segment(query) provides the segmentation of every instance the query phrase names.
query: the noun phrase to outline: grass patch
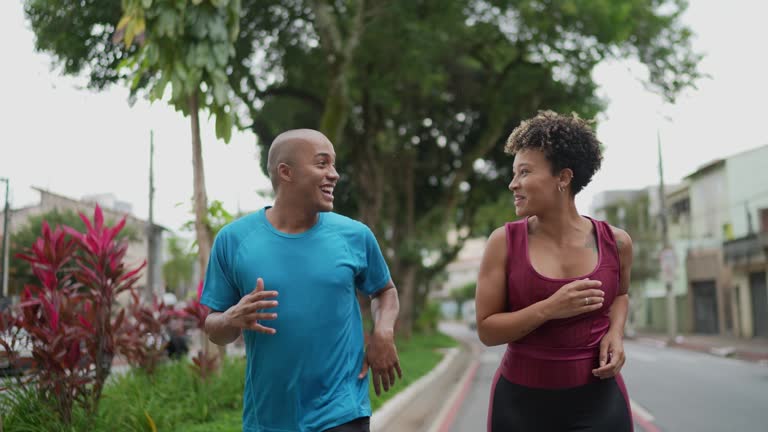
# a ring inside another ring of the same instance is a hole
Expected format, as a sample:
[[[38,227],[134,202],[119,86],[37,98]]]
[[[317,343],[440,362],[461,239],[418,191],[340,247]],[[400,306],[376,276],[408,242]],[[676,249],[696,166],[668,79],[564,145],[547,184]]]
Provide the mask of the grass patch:
[[[238,432],[242,430],[242,403],[245,367],[245,360],[241,358],[230,358],[220,374],[203,383],[192,372],[186,362],[175,362],[164,364],[151,376],[136,370],[114,378],[106,387],[96,416],[88,416],[80,409],[74,409],[72,425],[66,426],[62,425],[47,402],[40,399],[33,389],[16,388],[7,394],[0,411],[5,432],[35,432],[39,431],[60,432],[87,431],[100,432],[115,431],[138,432],[153,431],[153,424],[157,431],[214,432]],[[457,342],[445,335],[437,333],[429,335],[415,334],[410,340],[398,340],[397,345],[403,372],[403,379],[387,392],[377,397],[370,385],[372,409],[376,410],[391,397],[431,370],[441,360],[442,354],[436,349],[456,346]],[[6,404],[11,399],[14,403]]]
[[[402,380],[398,380],[393,388],[388,392],[382,392],[381,396],[376,397],[372,383],[369,386],[371,406],[374,411],[399,392],[434,368],[444,355],[436,350],[456,346],[457,342],[453,339],[441,333],[435,333],[430,335],[420,334],[413,335],[410,340],[398,340],[397,345],[403,376]]]
[[[219,413],[209,422],[200,424],[186,424],[178,428],[179,431],[192,432],[242,432],[242,409],[232,410]]]
[[[150,377],[139,371],[133,371],[119,378],[107,388],[100,406],[100,420],[105,430],[144,431],[148,430],[150,417],[159,431],[171,430],[184,423],[206,423],[214,419],[216,413],[241,409],[245,363],[243,359],[229,358],[220,375],[214,375],[206,384],[193,374],[185,362],[176,362],[168,365]]]
[[[41,400],[34,388],[14,387],[3,402],[15,401],[0,408],[5,432],[70,432],[81,431],[106,432],[117,431],[136,432],[153,431],[153,426],[159,431],[187,430],[178,426],[186,424],[209,423],[219,419],[218,414],[237,411],[239,415],[242,406],[243,378],[245,367],[245,359],[229,358],[221,374],[212,377],[205,384],[191,371],[187,362],[170,362],[160,366],[154,375],[149,375],[137,369],[111,379],[101,398],[97,415],[88,417],[80,407],[74,408],[72,424],[67,426],[63,425],[51,407],[49,401]]]

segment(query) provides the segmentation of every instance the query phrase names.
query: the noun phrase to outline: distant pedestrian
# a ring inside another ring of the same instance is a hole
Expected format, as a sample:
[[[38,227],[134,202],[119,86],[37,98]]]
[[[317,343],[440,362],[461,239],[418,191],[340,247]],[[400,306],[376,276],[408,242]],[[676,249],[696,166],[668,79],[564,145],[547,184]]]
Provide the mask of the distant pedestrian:
[[[610,432],[631,431],[633,427],[627,392],[619,372],[625,361],[623,333],[628,307],[628,292],[632,259],[632,241],[627,233],[606,223],[578,214],[574,199],[599,168],[602,160],[600,145],[588,123],[575,116],[566,116],[547,111],[521,123],[510,136],[504,149],[513,156],[513,178],[508,188],[513,192],[516,213],[521,219],[496,229],[489,238],[479,272],[476,296],[477,327],[480,339],[487,345],[507,344],[507,349],[492,385],[488,419],[488,432],[524,431],[551,432],[577,431]]]
[[[188,344],[183,325],[182,320],[174,319],[169,322],[169,340],[166,348],[169,358],[173,360],[178,360],[183,358],[188,354],[189,350]]]

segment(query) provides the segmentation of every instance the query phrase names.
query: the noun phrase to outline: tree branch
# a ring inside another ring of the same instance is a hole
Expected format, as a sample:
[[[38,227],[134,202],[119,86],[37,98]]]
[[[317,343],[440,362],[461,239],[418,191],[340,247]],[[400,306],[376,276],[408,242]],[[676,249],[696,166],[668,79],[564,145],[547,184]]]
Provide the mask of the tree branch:
[[[342,40],[338,21],[334,18],[331,6],[319,0],[311,2],[315,10],[317,29],[321,42],[328,55],[328,59],[330,79],[328,91],[320,124],[320,130],[325,133],[332,142],[339,144],[343,137],[343,131],[348,121],[350,104],[348,86],[348,79],[349,71],[354,52],[358,45],[364,30],[365,0],[358,0],[352,30],[346,42]]]
[[[476,145],[464,159],[468,162],[455,171],[455,177],[445,196],[444,204],[436,207],[445,213],[445,223],[447,224],[458,202],[460,184],[468,178],[474,168],[472,162],[487,155],[494,147],[503,133],[502,129],[506,122],[507,114],[498,101],[501,96],[497,90],[507,77],[514,67],[524,63],[522,57],[518,55],[507,63],[502,70],[493,80],[488,92],[489,107],[487,117],[489,122],[485,126],[482,134]]]
[[[315,0],[310,3],[315,16],[315,21],[317,25],[317,29],[320,39],[321,45],[328,55],[335,57],[340,57],[343,50],[343,43],[338,24],[333,12],[333,6],[326,1],[320,0]]]
[[[304,90],[287,86],[280,87],[270,87],[263,91],[256,91],[258,97],[265,98],[272,96],[286,96],[305,101],[317,108],[322,109],[323,107],[323,100],[317,96]]]

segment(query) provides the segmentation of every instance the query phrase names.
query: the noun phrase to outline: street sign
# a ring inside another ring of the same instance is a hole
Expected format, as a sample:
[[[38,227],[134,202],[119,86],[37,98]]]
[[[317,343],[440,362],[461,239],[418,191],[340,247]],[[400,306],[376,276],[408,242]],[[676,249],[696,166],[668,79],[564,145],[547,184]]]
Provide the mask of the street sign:
[[[666,284],[672,284],[676,280],[677,268],[678,263],[675,251],[671,247],[663,248],[660,254],[660,264],[661,272],[660,276],[662,281]]]

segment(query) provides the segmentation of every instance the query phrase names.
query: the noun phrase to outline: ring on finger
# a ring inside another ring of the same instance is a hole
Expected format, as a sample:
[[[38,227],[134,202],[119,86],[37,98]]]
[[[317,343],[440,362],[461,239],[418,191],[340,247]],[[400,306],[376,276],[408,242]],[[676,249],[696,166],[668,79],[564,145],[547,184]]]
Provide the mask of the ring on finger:
[[[591,298],[587,297],[585,299],[585,305],[589,305],[590,303],[590,299]]]

